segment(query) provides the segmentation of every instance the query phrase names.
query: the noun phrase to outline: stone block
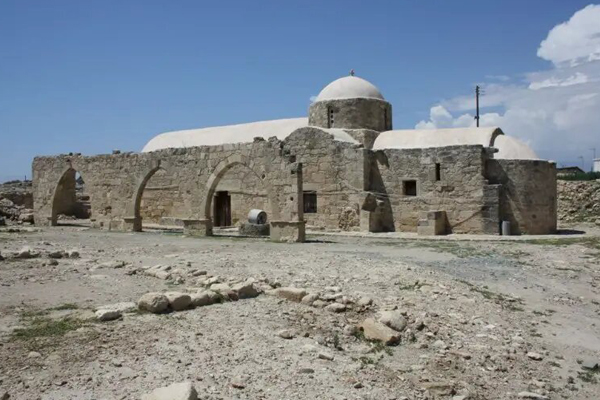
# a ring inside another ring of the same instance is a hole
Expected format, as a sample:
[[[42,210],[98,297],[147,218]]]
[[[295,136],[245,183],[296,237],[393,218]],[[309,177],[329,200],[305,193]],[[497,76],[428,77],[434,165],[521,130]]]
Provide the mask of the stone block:
[[[417,233],[421,236],[428,236],[443,235],[447,233],[446,221],[447,219],[445,211],[429,211],[421,213],[421,217],[418,223]]]
[[[182,220],[184,227],[184,235],[187,236],[197,237],[208,236],[212,236],[213,232],[212,227],[212,221],[209,219],[184,219]]]
[[[270,235],[271,241],[282,242],[305,242],[305,221],[271,221]]]

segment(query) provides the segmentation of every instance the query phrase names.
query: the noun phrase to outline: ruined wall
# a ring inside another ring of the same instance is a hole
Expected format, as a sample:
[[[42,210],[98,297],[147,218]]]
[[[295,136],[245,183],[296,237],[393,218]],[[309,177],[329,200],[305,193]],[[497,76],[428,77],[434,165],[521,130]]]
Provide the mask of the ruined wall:
[[[308,127],[299,129],[285,139],[283,151],[290,157],[303,164],[303,183],[304,191],[317,191],[317,213],[305,213],[304,218],[309,226],[332,229],[359,230],[359,217],[364,188],[363,151],[361,145],[333,140],[332,136],[317,128]]]
[[[170,223],[176,219],[184,218],[188,214],[185,202],[182,194],[179,190],[179,184],[173,181],[173,177],[164,169],[161,168],[153,175],[147,183],[142,197],[140,210],[141,216],[144,222],[159,224],[168,218]]]
[[[178,187],[171,189],[179,195],[170,207],[169,213],[178,217],[205,219],[206,202],[210,184],[215,183],[236,165],[242,164],[254,171],[254,175],[260,178],[277,207],[278,216],[272,210],[270,218],[290,220],[297,210],[297,205],[289,194],[293,193],[289,159],[281,156],[280,141],[274,139],[269,141],[260,140],[250,143],[161,150],[149,153],[131,153],[85,157],[80,155],[62,155],[54,157],[36,157],[32,164],[33,174],[34,209],[37,224],[51,224],[53,213],[53,204],[59,181],[69,168],[79,171],[86,182],[86,191],[90,196],[93,222],[95,226],[111,229],[122,229],[125,218],[134,217],[136,198],[141,188],[151,182],[150,175],[162,169],[162,180]]]
[[[377,230],[416,231],[421,212],[440,210],[446,212],[449,231],[456,233],[498,233],[498,187],[489,185],[484,176],[486,153],[482,146],[451,146],[446,147],[423,149],[388,149],[371,152],[366,164],[370,166],[369,189],[378,199],[380,203],[374,213],[378,221],[371,221],[371,227]],[[416,195],[410,196],[412,182],[416,182]]]
[[[511,234],[544,234],[555,233],[557,226],[557,194],[556,167],[554,163],[538,160],[513,160],[489,159],[486,165],[486,175],[491,183],[501,184],[500,197],[500,209],[501,219],[511,221]]]

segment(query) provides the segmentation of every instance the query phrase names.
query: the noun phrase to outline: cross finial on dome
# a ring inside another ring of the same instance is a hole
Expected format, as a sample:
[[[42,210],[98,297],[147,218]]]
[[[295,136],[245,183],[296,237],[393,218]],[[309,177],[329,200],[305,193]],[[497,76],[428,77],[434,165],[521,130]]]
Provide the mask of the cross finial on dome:
[[[354,69],[351,69],[349,74],[351,75],[349,76],[355,76],[355,72]]]

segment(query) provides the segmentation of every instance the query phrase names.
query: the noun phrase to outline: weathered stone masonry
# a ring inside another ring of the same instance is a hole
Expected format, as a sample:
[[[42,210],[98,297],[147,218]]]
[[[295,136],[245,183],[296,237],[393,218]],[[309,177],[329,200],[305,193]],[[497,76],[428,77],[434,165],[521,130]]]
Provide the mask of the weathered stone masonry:
[[[170,132],[155,137],[145,147],[144,152],[86,157],[79,155],[34,158],[33,167],[35,220],[37,224],[56,224],[58,214],[73,214],[75,170],[83,176],[90,199],[93,225],[105,229],[140,230],[143,222],[183,225],[184,231],[210,235],[214,224],[240,226],[251,209],[266,209],[271,223],[271,236],[287,240],[302,237],[305,223],[314,228],[371,231],[417,231],[421,234],[459,233],[499,234],[502,221],[510,221],[512,234],[534,234],[553,233],[556,229],[556,169],[554,163],[540,160],[525,144],[504,135],[499,128],[404,131],[392,131],[392,108],[375,86],[360,78],[350,76],[336,80],[323,89],[309,108],[308,120],[294,119],[261,122],[234,126]],[[228,140],[244,143],[210,145]]]
[[[106,229],[127,230],[138,230],[141,223],[141,200],[146,184],[155,173],[162,171],[170,177],[170,182],[177,182],[177,192],[181,199],[176,212],[183,219],[210,220],[212,197],[221,178],[233,167],[242,166],[263,182],[270,207],[271,219],[275,221],[302,221],[298,211],[302,200],[297,194],[296,176],[292,172],[297,164],[282,156],[281,142],[277,140],[259,140],[251,143],[179,149],[169,149],[148,153],[130,153],[87,157],[79,155],[62,155],[54,157],[36,157],[33,162],[34,208],[37,225],[54,225],[64,197],[60,181],[63,176],[77,170],[86,182],[86,190],[90,196],[93,226]]]

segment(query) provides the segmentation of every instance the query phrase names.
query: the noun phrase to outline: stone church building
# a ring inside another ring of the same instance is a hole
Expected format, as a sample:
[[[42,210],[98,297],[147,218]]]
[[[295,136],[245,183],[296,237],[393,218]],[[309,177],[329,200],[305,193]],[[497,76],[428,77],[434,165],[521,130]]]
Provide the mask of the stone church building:
[[[250,209],[261,209],[267,212],[273,236],[302,240],[305,226],[314,229],[380,232],[405,231],[423,234],[466,233],[499,235],[503,221],[509,221],[511,234],[544,234],[556,232],[556,170],[554,162],[540,160],[527,145],[495,128],[466,128],[427,130],[393,130],[392,106],[374,85],[356,76],[346,76],[327,85],[310,106],[307,118],[285,119],[163,133],[150,140],[140,153],[119,153],[91,156],[73,154],[34,158],[33,164],[35,224],[57,225],[62,215],[74,215],[77,208],[76,177],[80,173],[89,199],[91,225],[105,229],[141,231],[143,224],[181,225],[189,232],[210,235],[214,227],[233,227],[245,222]]]

